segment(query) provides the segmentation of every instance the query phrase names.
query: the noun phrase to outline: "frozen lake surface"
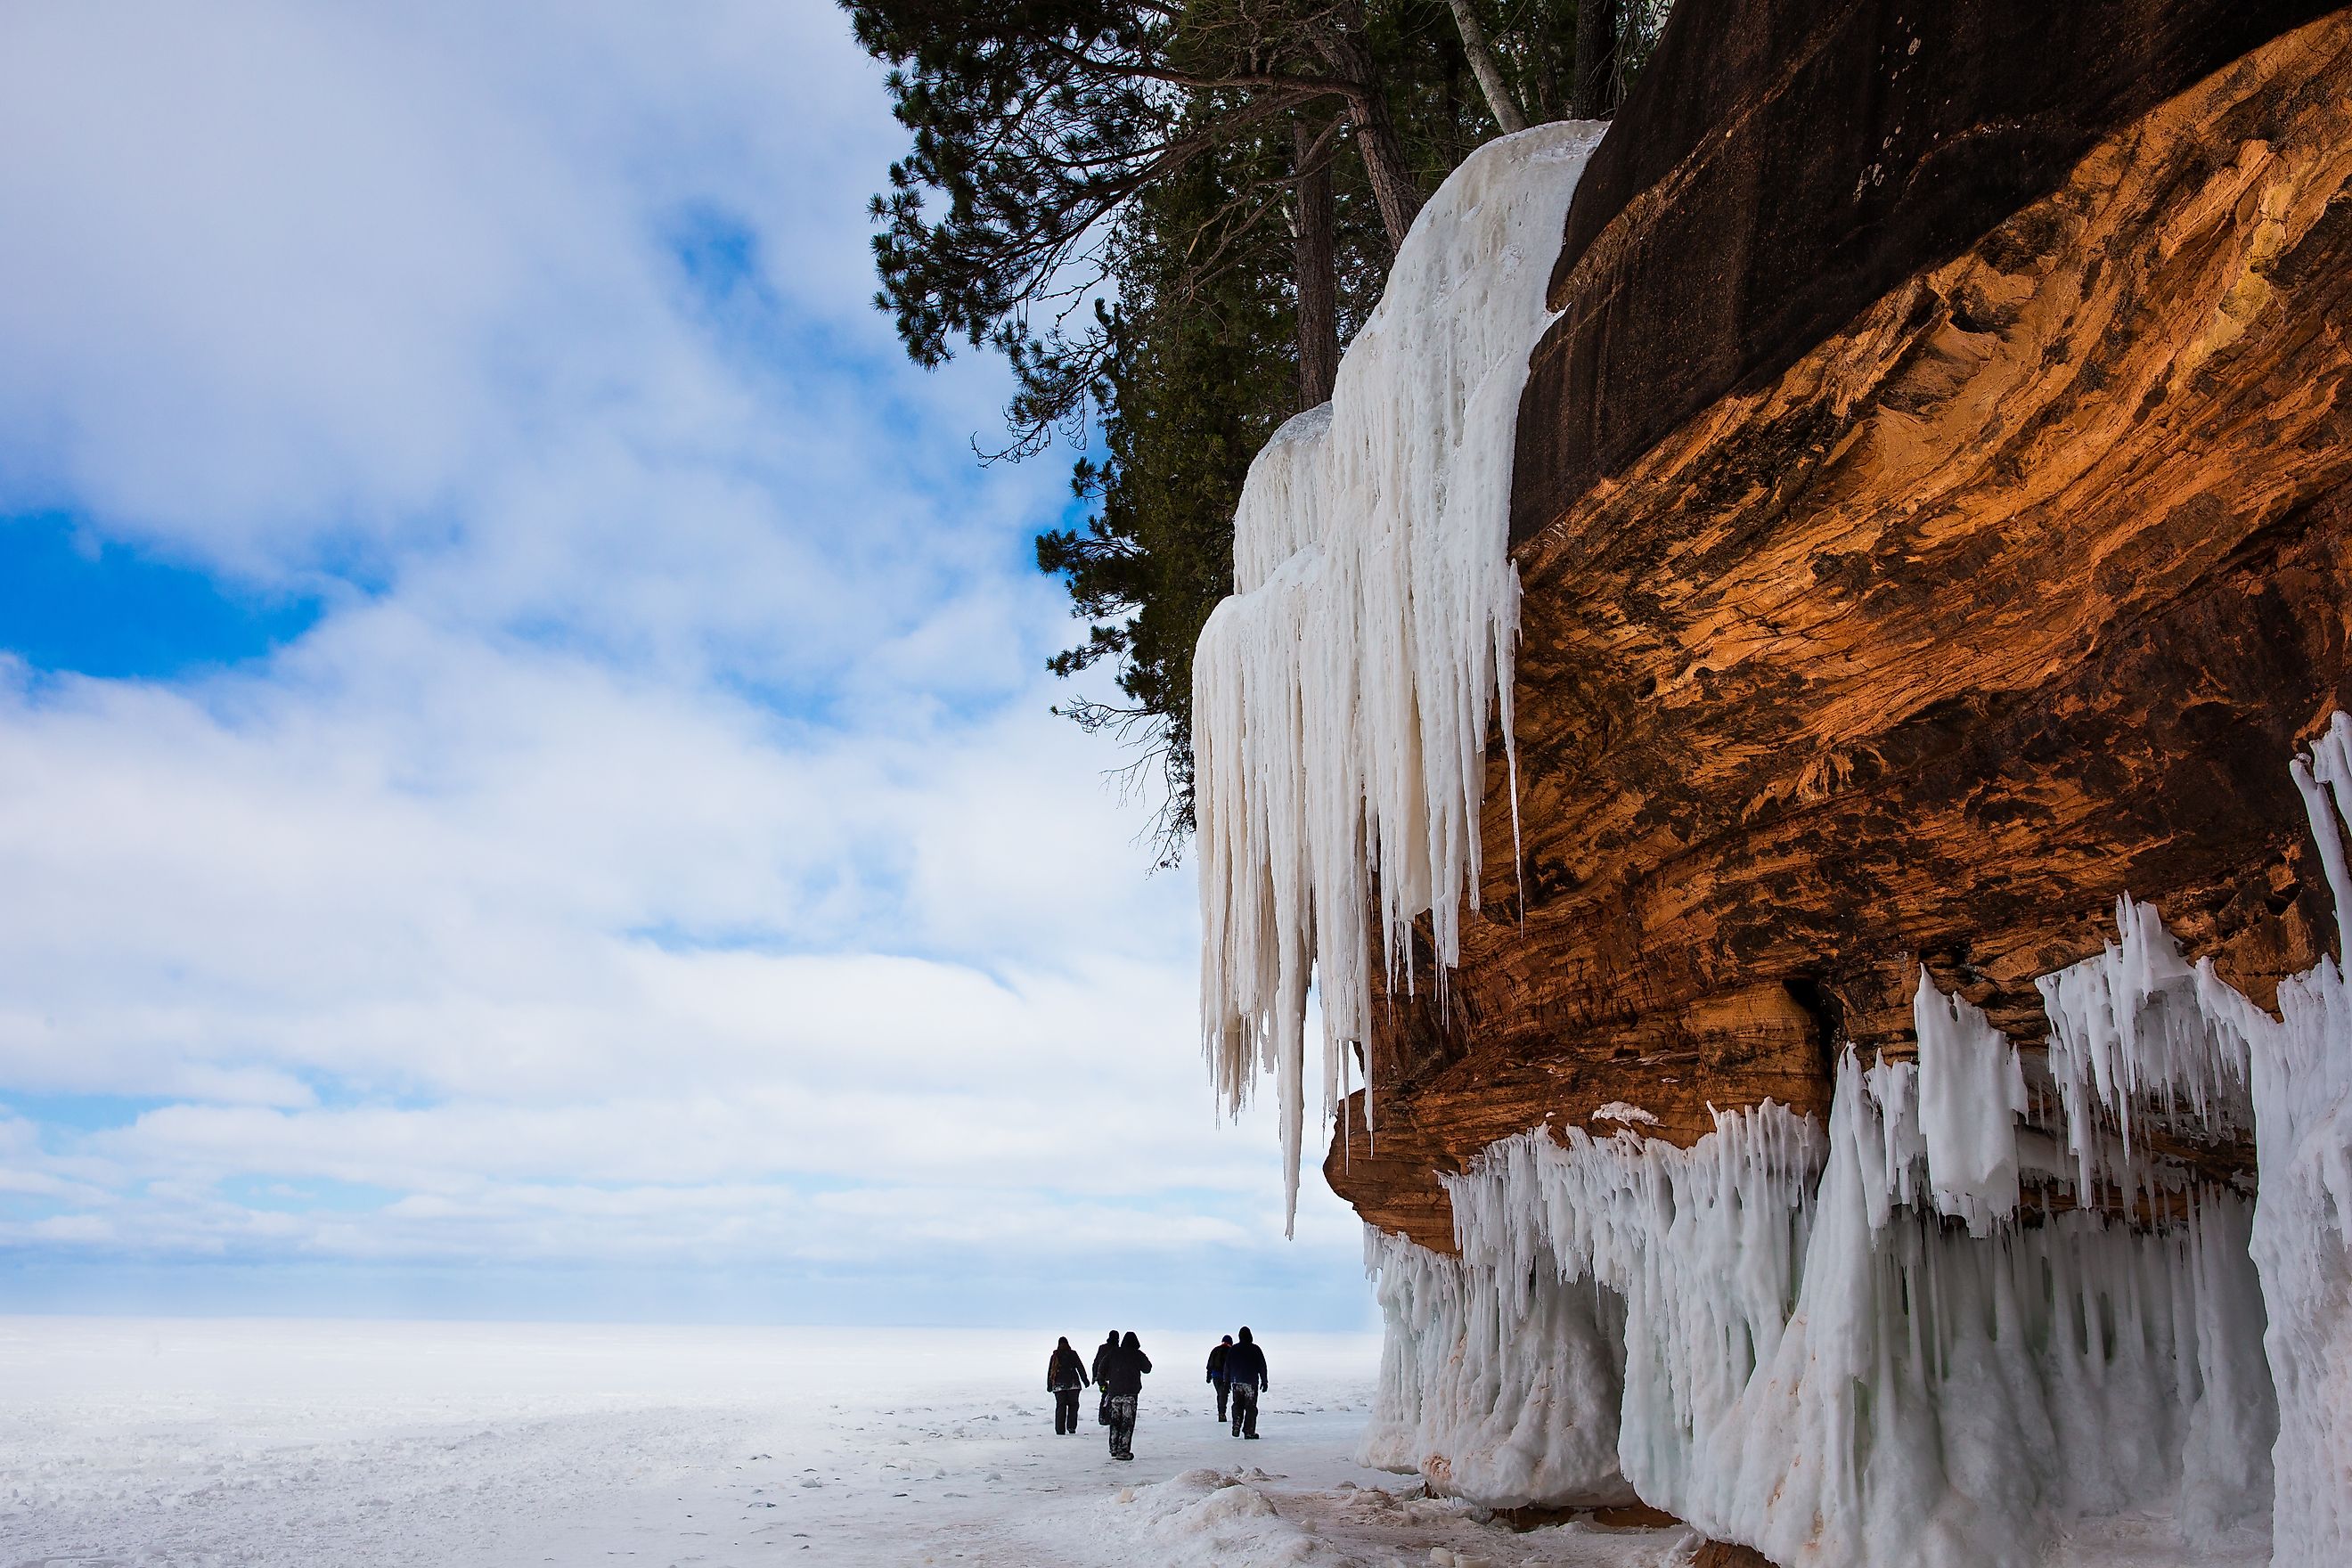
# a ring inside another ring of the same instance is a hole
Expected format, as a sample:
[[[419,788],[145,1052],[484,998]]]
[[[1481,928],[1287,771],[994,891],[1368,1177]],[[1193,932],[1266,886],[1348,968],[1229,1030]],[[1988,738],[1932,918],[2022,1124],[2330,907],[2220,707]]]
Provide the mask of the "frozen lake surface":
[[[1680,1531],[1611,1531],[1573,1525],[1516,1533],[1350,1458],[1370,1401],[1380,1349],[1375,1336],[1266,1335],[1274,1381],[1256,1444],[1232,1439],[1216,1422],[1200,1368],[1213,1332],[1142,1331],[1158,1369],[1146,1384],[1133,1464],[1109,1461],[1089,1396],[1080,1434],[1056,1438],[1042,1382],[1053,1333],[396,1322],[0,1318],[0,1568],[152,1564],[464,1565],[1004,1564],[1045,1568],[1391,1564],[1655,1564],[1674,1556]],[[1089,1355],[1101,1330],[1071,1325],[1071,1339]]]

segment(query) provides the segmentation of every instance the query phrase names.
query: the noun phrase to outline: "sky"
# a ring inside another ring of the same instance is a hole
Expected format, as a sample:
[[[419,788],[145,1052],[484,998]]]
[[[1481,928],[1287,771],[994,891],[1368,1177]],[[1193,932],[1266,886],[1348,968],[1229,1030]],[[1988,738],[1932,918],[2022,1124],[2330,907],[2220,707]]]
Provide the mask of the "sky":
[[[1287,1242],[1271,1113],[1221,1125],[1197,1045],[1195,891],[1188,871],[1149,873],[1149,809],[1108,779],[1123,757],[1047,711],[1071,693],[1042,668],[1073,628],[1029,542],[1067,509],[1067,455],[985,468],[1006,384],[984,359],[916,370],[876,309],[865,203],[902,144],[880,79],[824,0],[430,0],[185,5],[26,0],[0,11],[0,1311],[290,1313],[1104,1327],[1118,1320],[1360,1328],[1371,1319],[1355,1219],[1312,1175]]]

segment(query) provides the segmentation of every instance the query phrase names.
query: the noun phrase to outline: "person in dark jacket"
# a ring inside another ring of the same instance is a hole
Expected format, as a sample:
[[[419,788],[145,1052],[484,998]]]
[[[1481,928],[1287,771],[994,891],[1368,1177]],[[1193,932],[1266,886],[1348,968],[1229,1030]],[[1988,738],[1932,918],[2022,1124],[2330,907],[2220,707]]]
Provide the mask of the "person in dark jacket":
[[[1110,1423],[1110,1390],[1104,1374],[1104,1356],[1117,1352],[1119,1346],[1118,1331],[1111,1331],[1107,1334],[1105,1342],[1095,1351],[1091,1365],[1092,1378],[1100,1390],[1097,1416],[1097,1424],[1108,1426]]]
[[[1254,1342],[1251,1330],[1245,1326],[1239,1330],[1238,1340],[1227,1354],[1224,1365],[1231,1389],[1231,1434],[1254,1440],[1257,1438],[1256,1423],[1260,1394],[1270,1386],[1264,1350]]]
[[[1075,1434],[1078,1424],[1078,1408],[1081,1391],[1090,1380],[1085,1364],[1066,1336],[1060,1338],[1050,1357],[1045,1385],[1055,1398],[1055,1435]]]
[[[1141,1349],[1138,1334],[1129,1331],[1118,1347],[1106,1347],[1098,1359],[1099,1381],[1107,1395],[1109,1416],[1109,1450],[1112,1459],[1131,1461],[1134,1458],[1132,1446],[1142,1376],[1152,1370],[1151,1363]]]
[[[1229,1334],[1209,1352],[1206,1366],[1206,1380],[1216,1391],[1216,1417],[1221,1423],[1226,1420],[1229,1381],[1226,1367],[1227,1358],[1234,1342],[1233,1336]]]

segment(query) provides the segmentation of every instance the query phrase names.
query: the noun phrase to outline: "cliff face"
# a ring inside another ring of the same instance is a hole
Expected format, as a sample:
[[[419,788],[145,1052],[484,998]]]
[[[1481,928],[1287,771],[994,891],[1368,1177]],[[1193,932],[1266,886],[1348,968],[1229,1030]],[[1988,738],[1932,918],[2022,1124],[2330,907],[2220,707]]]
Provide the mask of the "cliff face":
[[[1361,1457],[1500,1508],[1641,1501],[1787,1568],[2022,1568],[2128,1552],[2316,1568],[2352,1560],[2352,991],[2336,960],[2352,909],[2352,12],[2206,0],[1953,1],[1915,19],[1893,1],[1686,0],[1615,128],[1547,127],[1483,147],[1430,201],[1326,407],[1292,420],[1255,462],[1236,519],[1236,584],[1195,653],[1205,1028],[1228,1098],[1272,1070],[1293,1160],[1303,1120],[1309,985],[1321,996],[1327,1103],[1360,1061],[1373,1093],[1345,1100],[1325,1172],[1361,1214],[1387,1340]]]
[[[1444,1176],[1537,1124],[1609,1131],[1593,1113],[1621,1102],[1655,1118],[1643,1131],[1685,1145],[1767,1098],[1827,1121],[1839,1046],[1908,1058],[1920,971],[2018,1042],[2046,1126],[2042,976],[2100,952],[2122,893],[2158,905],[2182,948],[2262,1005],[2327,948],[2330,906],[2282,759],[2352,700],[2352,15],[2307,5],[1937,5],[1683,0],[1655,61],[1579,186],[1519,419],[1511,531],[1524,593],[1515,689],[1519,860],[1503,748],[1489,745],[1482,916],[1465,921],[1448,984],[1385,997],[1366,1049],[1380,1098],[1375,1144],[1356,1105],[1325,1171],[1370,1223],[1446,1254],[1456,1243]],[[2158,1129],[2157,1152],[2212,1180],[2251,1173],[2252,1144],[2231,1134]]]

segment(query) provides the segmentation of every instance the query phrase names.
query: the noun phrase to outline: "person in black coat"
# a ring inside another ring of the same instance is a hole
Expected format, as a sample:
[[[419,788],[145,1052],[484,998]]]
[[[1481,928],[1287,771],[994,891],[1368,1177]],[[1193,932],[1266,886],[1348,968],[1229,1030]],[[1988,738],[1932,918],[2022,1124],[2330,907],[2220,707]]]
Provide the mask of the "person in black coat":
[[[1081,1390],[1089,1381],[1087,1370],[1066,1336],[1060,1338],[1050,1357],[1046,1379],[1046,1388],[1055,1397],[1055,1435],[1075,1434],[1078,1424],[1078,1408]]]
[[[1226,1367],[1227,1358],[1234,1342],[1229,1333],[1207,1353],[1206,1380],[1216,1391],[1216,1418],[1222,1423],[1226,1419],[1229,1382]]]
[[[1119,1346],[1119,1335],[1118,1331],[1110,1331],[1103,1343],[1094,1353],[1091,1367],[1092,1379],[1101,1391],[1097,1415],[1098,1425],[1108,1426],[1110,1421],[1110,1391],[1104,1375],[1104,1359],[1106,1355],[1116,1352]]]
[[[1132,1446],[1142,1376],[1152,1370],[1150,1360],[1142,1351],[1138,1335],[1129,1331],[1118,1347],[1106,1346],[1097,1358],[1098,1380],[1105,1392],[1109,1415],[1109,1450],[1112,1459],[1133,1460]]]
[[[1270,1386],[1264,1350],[1254,1342],[1251,1330],[1244,1326],[1239,1330],[1238,1341],[1227,1353],[1224,1367],[1231,1388],[1231,1432],[1252,1440],[1257,1438],[1256,1423],[1260,1394]]]

